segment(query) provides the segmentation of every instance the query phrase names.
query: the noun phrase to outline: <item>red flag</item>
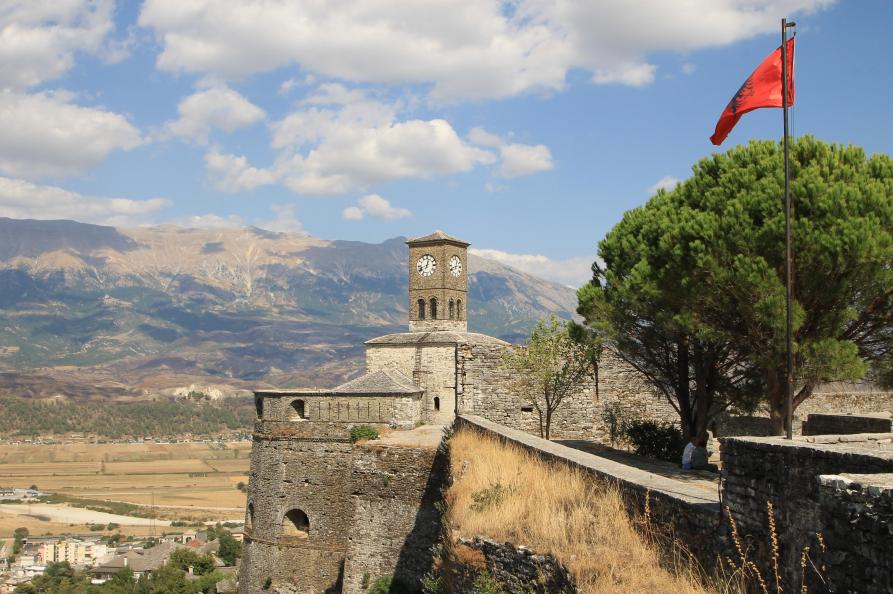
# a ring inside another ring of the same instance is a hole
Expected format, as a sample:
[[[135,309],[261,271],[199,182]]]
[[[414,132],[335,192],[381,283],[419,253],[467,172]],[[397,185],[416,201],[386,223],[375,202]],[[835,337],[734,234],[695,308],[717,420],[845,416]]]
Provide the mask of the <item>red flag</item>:
[[[743,114],[756,109],[770,107],[782,107],[782,48],[779,47],[763,61],[742,85],[721,114],[714,133],[709,139],[715,145],[721,145]],[[794,105],[794,37],[787,41],[788,106]]]

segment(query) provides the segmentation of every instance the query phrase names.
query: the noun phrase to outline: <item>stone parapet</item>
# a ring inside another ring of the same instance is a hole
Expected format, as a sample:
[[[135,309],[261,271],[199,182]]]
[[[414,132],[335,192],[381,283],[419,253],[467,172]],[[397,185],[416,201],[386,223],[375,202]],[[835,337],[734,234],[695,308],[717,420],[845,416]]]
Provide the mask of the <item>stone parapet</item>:
[[[769,536],[767,502],[773,503],[780,548],[781,572],[786,583],[800,586],[801,580],[801,556],[805,547],[809,547],[813,555],[818,556],[821,549],[820,536],[827,531],[838,531],[842,536],[853,528],[837,525],[841,512],[837,506],[847,507],[845,499],[836,500],[822,483],[821,476],[845,473],[873,474],[893,472],[893,450],[879,447],[878,440],[867,436],[838,436],[837,443],[816,443],[800,438],[790,441],[776,437],[766,438],[744,437],[721,439],[723,470],[723,503],[729,506],[742,534],[750,536],[757,558],[768,559]],[[827,565],[823,579],[831,583],[844,583],[842,576],[853,570],[843,562],[843,552],[825,538],[828,549],[820,558]],[[807,586],[818,584],[821,580],[814,572],[807,572]],[[888,590],[854,590],[862,592],[884,592]]]

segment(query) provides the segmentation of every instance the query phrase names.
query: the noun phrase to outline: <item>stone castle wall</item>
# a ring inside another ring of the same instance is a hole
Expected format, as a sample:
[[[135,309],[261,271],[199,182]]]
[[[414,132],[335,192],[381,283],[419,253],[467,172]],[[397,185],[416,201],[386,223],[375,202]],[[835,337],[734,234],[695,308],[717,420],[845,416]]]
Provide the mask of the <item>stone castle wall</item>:
[[[855,475],[848,474],[841,476],[820,476],[819,498],[822,515],[825,520],[824,540],[828,549],[834,551],[837,558],[833,561],[836,565],[850,567],[851,571],[839,571],[827,576],[829,590],[835,592],[893,592],[893,535],[890,530],[893,525],[893,474],[869,475]]]
[[[269,577],[274,583],[293,583],[297,577],[302,585],[301,593],[321,593],[340,584],[350,531],[351,505],[345,482],[351,471],[352,447],[350,443],[303,440],[299,438],[275,439],[273,435],[256,433],[252,449],[246,522],[246,537],[239,580],[241,594],[261,594]],[[309,536],[297,537],[284,535],[283,522],[289,521],[285,516],[291,509],[301,509],[309,518]]]
[[[444,452],[430,448],[381,446],[370,443],[354,449],[351,473],[351,498],[352,516],[343,590],[344,594],[363,594],[363,582],[371,583],[378,577],[390,575],[408,590],[418,590],[420,577],[430,570],[433,556],[431,550],[441,535],[440,513],[436,506],[448,471]]]
[[[552,422],[552,438],[580,439],[595,438],[606,441],[610,433],[602,412],[610,409],[627,418],[643,418],[678,423],[678,415],[669,403],[652,389],[637,372],[607,349],[602,356],[597,386],[594,377],[584,383],[579,391],[559,405]],[[457,354],[459,381],[459,413],[474,414],[505,426],[539,435],[539,417],[527,398],[518,391],[512,372],[502,363],[506,348],[518,348],[498,345],[460,345]]]
[[[402,428],[411,428],[422,419],[422,404],[420,395],[360,395],[356,396],[334,395],[321,392],[307,392],[298,394],[264,396],[263,419],[270,422],[302,422],[363,423],[393,425]],[[299,415],[298,410],[303,410],[303,416]]]
[[[352,445],[346,437],[350,425],[333,423],[258,421],[252,449],[246,521],[246,535],[239,580],[240,594],[263,594],[268,578],[271,586],[297,594],[360,593],[362,582],[390,574],[410,585],[418,585],[419,579],[430,567],[430,549],[440,534],[439,511],[435,508],[446,473],[445,458],[436,448],[416,445],[380,445],[376,441]],[[307,532],[295,535],[288,513],[299,509],[309,521]]]
[[[804,547],[809,546],[817,565],[825,564],[824,578],[828,583],[847,584],[850,577],[872,575],[875,554],[866,549],[878,547],[877,551],[890,550],[890,534],[880,529],[867,540],[857,541],[858,532],[893,525],[888,506],[879,505],[875,511],[881,515],[872,515],[873,502],[854,510],[849,500],[860,495],[841,492],[839,498],[823,484],[822,476],[846,473],[869,474],[893,472],[893,446],[890,434],[859,435],[806,438],[814,441],[788,441],[782,438],[733,437],[721,439],[723,470],[723,501],[731,510],[742,536],[746,535],[754,548],[755,558],[767,563],[769,540],[767,501],[774,505],[780,548],[781,572],[786,583],[799,587],[801,580],[801,555]],[[871,587],[870,582],[863,582],[864,587],[835,589],[830,591],[888,592],[888,589]],[[868,520],[868,526],[839,525],[840,518],[852,515],[858,523],[860,516]],[[807,572],[808,585],[820,586],[815,572]],[[823,552],[816,533],[821,533],[828,550]],[[826,533],[835,535],[833,539],[824,538]]]
[[[421,417],[424,422],[439,424],[451,423],[455,412],[455,389],[456,381],[455,360],[456,346],[451,344],[438,344],[434,345],[368,345],[366,359],[367,371],[371,373],[383,369],[395,369],[412,378],[424,392],[421,404]]]

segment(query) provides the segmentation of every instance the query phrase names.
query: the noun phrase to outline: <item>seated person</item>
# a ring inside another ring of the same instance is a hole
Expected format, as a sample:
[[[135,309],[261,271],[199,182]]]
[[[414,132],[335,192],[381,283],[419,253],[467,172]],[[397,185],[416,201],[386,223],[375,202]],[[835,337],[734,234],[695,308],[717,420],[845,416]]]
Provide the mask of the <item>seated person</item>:
[[[706,448],[706,439],[702,436],[698,436],[694,442],[694,446],[692,450],[690,461],[690,468],[696,470],[706,470],[712,472],[718,472],[718,468],[717,465],[709,463],[708,461],[710,454]]]
[[[693,435],[690,440],[686,445],[683,452],[681,465],[683,470],[688,470],[692,469],[692,456],[698,440],[697,436]]]

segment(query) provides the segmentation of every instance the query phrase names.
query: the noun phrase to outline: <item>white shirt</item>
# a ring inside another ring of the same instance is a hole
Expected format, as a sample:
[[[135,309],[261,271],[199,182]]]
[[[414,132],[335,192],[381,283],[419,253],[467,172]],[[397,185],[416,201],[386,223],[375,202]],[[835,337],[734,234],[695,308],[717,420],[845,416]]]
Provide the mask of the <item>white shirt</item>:
[[[693,451],[695,447],[693,443],[689,442],[685,447],[683,452],[682,459],[682,465],[691,464],[692,457]]]

